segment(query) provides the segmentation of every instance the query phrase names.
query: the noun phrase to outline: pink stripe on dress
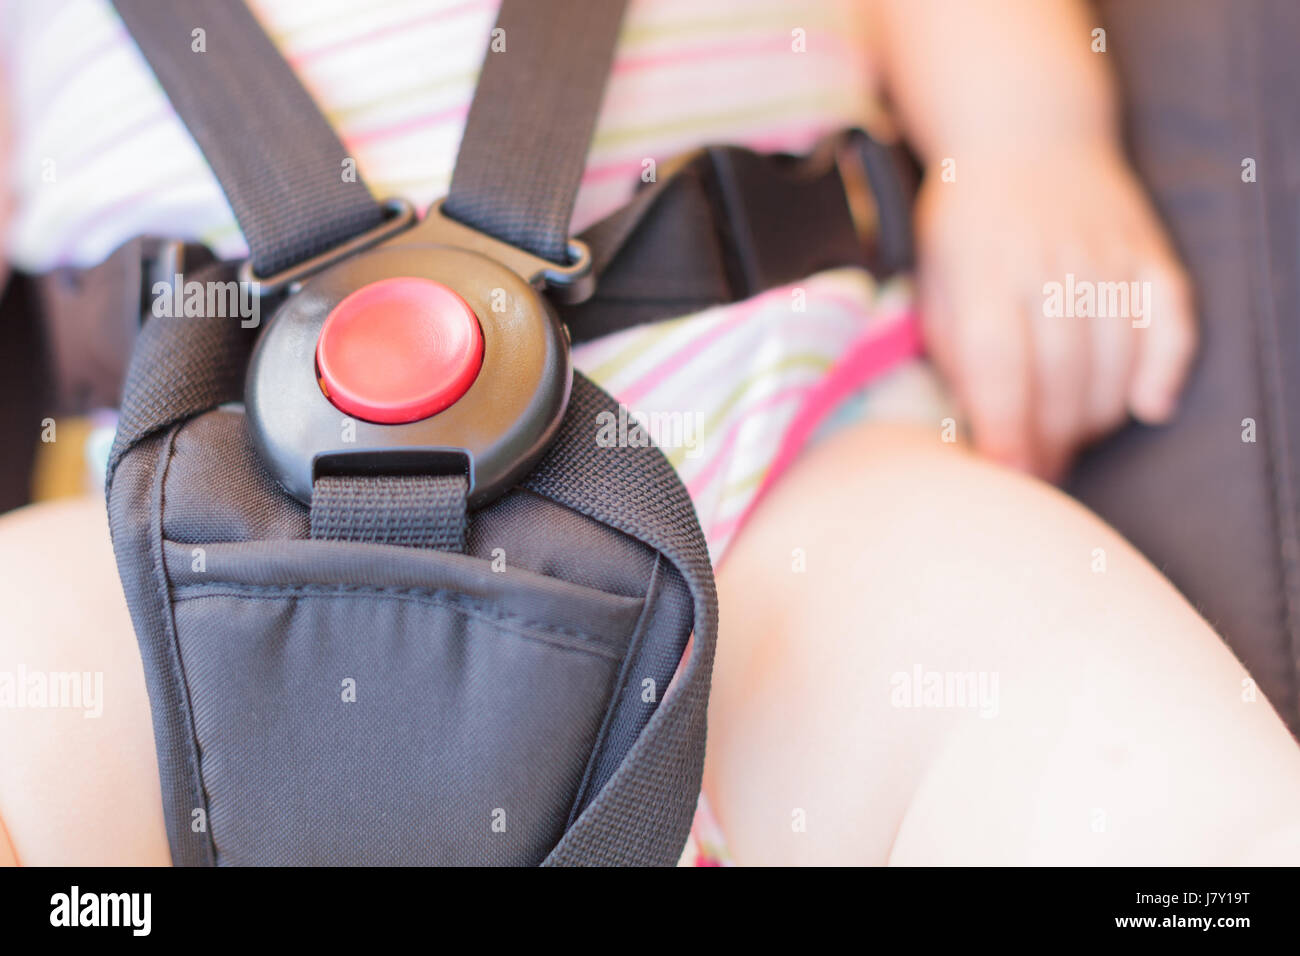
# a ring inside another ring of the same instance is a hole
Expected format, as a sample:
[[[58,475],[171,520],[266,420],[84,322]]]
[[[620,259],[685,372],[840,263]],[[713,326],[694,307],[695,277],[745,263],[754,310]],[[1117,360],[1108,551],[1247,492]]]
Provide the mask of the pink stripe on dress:
[[[743,525],[764,495],[793,462],[819,425],[852,393],[903,361],[922,354],[922,341],[919,323],[914,312],[906,312],[899,319],[891,320],[885,328],[875,330],[854,346],[821,382],[809,389],[807,397],[782,437],[780,448],[768,469],[758,490],[740,514],[711,524],[705,536],[711,541],[723,540]]]

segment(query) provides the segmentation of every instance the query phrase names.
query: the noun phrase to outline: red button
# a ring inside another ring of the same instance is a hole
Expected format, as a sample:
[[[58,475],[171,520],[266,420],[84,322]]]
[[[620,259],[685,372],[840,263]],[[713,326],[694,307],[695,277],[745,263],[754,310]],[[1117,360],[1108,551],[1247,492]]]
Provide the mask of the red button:
[[[328,314],[318,339],[316,358],[322,389],[337,408],[358,418],[387,425],[424,419],[450,406],[468,390],[480,370],[483,352],[482,333],[473,310],[456,292],[441,283],[418,277],[397,277],[371,282],[346,297]]]

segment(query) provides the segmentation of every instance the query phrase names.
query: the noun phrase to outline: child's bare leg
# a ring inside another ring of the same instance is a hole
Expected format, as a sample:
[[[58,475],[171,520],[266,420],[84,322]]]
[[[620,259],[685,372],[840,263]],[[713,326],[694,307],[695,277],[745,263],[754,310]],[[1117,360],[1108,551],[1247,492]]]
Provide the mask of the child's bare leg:
[[[30,864],[166,864],[170,859],[163,823],[158,773],[142,664],[114,565],[102,500],[88,499],[22,509],[0,519],[0,672],[47,682],[58,672],[92,676],[78,694],[79,707],[36,707],[30,691],[24,699],[28,706],[0,706],[0,861]],[[102,699],[96,699],[97,675],[102,675]],[[4,847],[6,830],[12,849]]]
[[[711,716],[705,787],[738,862],[1187,863],[1300,860],[1300,751],[1264,699],[1251,701],[1246,675],[1229,651],[1175,590],[1124,541],[1075,503],[1048,487],[979,462],[927,433],[866,427],[842,434],[809,454],[762,505],[719,570],[722,628]],[[984,696],[965,708],[951,695],[938,708],[904,697],[926,681],[982,673]]]
[[[1045,486],[1018,480],[915,433],[874,428],[847,433],[816,450],[782,482],[737,543],[720,574],[723,624],[705,784],[740,861],[1261,861],[1299,854],[1300,754],[1265,701],[1242,701],[1242,671],[1218,640],[1163,579],[1096,519]],[[99,502],[35,508],[0,519],[0,595],[10,623],[0,634],[0,668],[103,672],[103,716],[86,720],[81,711],[0,708],[0,815],[19,862],[165,863],[168,858],[140,659],[113,569]],[[986,696],[973,708],[895,707],[892,699],[917,665],[925,672],[984,672]],[[792,572],[793,549],[802,548],[807,571]],[[1105,571],[1093,572],[1097,548],[1104,550]]]

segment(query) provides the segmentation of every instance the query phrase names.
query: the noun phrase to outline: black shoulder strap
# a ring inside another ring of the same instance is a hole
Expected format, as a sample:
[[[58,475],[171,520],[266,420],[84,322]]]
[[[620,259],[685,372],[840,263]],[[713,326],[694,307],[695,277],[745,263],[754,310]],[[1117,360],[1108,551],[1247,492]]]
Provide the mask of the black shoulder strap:
[[[571,217],[612,61],[626,0],[563,0],[542,3],[535,0],[503,0],[467,120],[444,210],[451,217],[552,262],[566,262]]]
[[[249,245],[255,271],[267,276],[331,248],[377,225],[385,214],[359,176],[344,176],[347,152],[303,86],[241,0],[114,0],[118,12],[218,178]]]

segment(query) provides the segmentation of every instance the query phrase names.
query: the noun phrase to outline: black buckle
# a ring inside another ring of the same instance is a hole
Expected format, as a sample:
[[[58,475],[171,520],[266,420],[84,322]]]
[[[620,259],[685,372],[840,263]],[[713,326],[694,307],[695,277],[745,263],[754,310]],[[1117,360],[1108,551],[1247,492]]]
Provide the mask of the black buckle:
[[[845,135],[843,144],[836,152],[838,169],[855,222],[871,231],[869,268],[876,277],[886,277],[912,268],[915,260],[915,238],[912,213],[919,180],[919,168],[913,156],[901,145],[876,139],[864,131],[854,130]],[[873,210],[868,214],[862,204],[865,194]]]
[[[511,488],[534,466],[558,428],[566,406],[572,378],[567,339],[541,289],[546,287],[573,295],[589,294],[591,255],[584,244],[570,244],[576,261],[566,265],[549,263],[445,217],[438,202],[421,223],[386,242],[375,232],[273,279],[289,290],[254,350],[246,379],[245,406],[251,436],[269,470],[290,494],[309,504],[317,477],[344,474],[464,473],[470,507],[479,507]],[[454,290],[475,313],[483,338],[483,362],[470,386],[453,404],[423,419],[384,424],[347,414],[331,402],[318,381],[315,346],[329,314],[347,296],[373,282],[400,277],[426,278]],[[309,274],[313,281],[296,289]]]
[[[713,210],[713,218],[733,299],[741,299],[830,268],[860,264],[880,279],[910,266],[912,241],[909,186],[904,176],[900,149],[877,142],[860,129],[830,135],[808,155],[760,154],[740,147],[716,147],[695,151],[667,165],[666,175],[692,174],[699,177]]]
[[[138,318],[141,325],[151,315],[159,284],[166,284],[169,289],[174,286],[179,275],[183,279],[187,273],[192,274],[218,261],[210,249],[200,243],[176,239],[167,239],[144,237],[139,242],[140,313]]]

